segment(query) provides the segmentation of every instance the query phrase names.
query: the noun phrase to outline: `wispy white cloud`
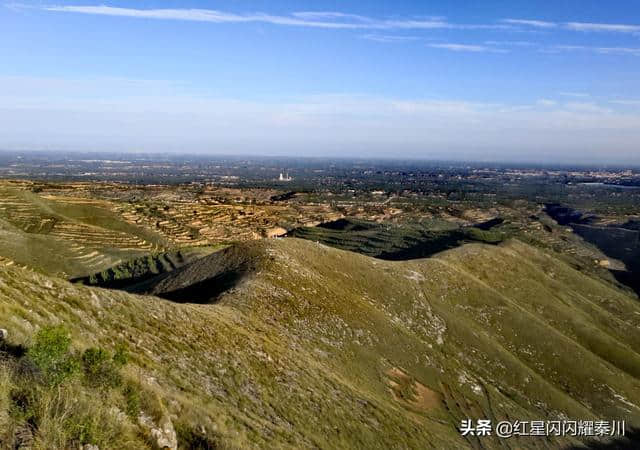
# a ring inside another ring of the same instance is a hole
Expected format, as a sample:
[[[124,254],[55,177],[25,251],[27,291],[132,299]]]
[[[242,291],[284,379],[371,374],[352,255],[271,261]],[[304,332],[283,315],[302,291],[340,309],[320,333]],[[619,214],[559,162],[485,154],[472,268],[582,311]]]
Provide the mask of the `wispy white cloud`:
[[[568,30],[586,32],[606,32],[629,33],[635,34],[640,33],[640,25],[626,24],[595,23],[585,22],[567,22],[561,23],[531,19],[503,19],[501,22],[512,25],[518,25],[544,29],[560,28]]]
[[[367,23],[373,20],[365,16],[332,11],[304,11],[300,12],[295,12],[290,15],[301,19],[308,20],[347,20],[358,21],[362,22]]]
[[[601,54],[612,54],[623,55],[640,56],[640,47],[602,47],[594,46],[572,45],[557,45],[550,47],[551,50],[562,51],[579,51],[596,53]]]
[[[588,113],[607,114],[614,112],[609,108],[607,108],[593,102],[569,102],[564,105],[566,109],[573,111]]]
[[[483,42],[485,45],[494,46],[502,46],[523,47],[533,47],[539,45],[535,43],[528,41],[499,41],[492,40]]]
[[[500,30],[513,29],[512,25],[503,23],[485,24],[464,24],[452,23],[441,17],[407,17],[398,19],[376,18],[355,14],[332,11],[308,11],[296,12],[286,15],[276,15],[260,12],[243,14],[207,9],[185,9],[169,8],[145,9],[117,7],[103,5],[99,6],[85,5],[53,5],[40,8],[52,12],[113,16],[166,20],[196,21],[218,23],[264,23],[276,25],[337,29],[372,30],[426,30],[437,29]]]
[[[410,18],[400,20],[376,19],[363,16],[338,12],[295,12],[289,15],[275,15],[264,13],[238,14],[216,10],[202,9],[146,9],[124,8],[108,6],[83,6],[60,5],[43,7],[45,11],[84,14],[167,20],[196,21],[218,23],[265,23],[279,25],[337,29],[377,29],[381,30],[390,29],[438,29],[456,27],[455,25],[439,19],[414,19]]]
[[[640,25],[616,24],[591,23],[575,22],[569,22],[565,24],[566,28],[577,31],[594,32],[608,32],[631,33],[640,33]]]
[[[533,19],[520,19],[508,18],[492,24],[468,24],[452,23],[441,17],[408,17],[397,19],[379,18],[334,11],[304,11],[281,15],[260,12],[250,13],[237,13],[208,9],[164,8],[148,9],[117,7],[105,5],[52,5],[39,8],[51,12],[112,16],[146,19],[191,21],[218,23],[261,23],[285,26],[354,30],[432,30],[445,29],[462,30],[504,30],[521,31],[531,27],[542,30],[561,29],[585,32],[612,32],[640,34],[640,25],[575,22],[560,23]],[[529,44],[522,41],[504,41],[501,45],[515,45],[524,46]],[[4,5],[14,9],[27,7],[20,5]],[[391,42],[390,38],[384,42]]]
[[[420,39],[419,37],[415,36],[388,35],[376,34],[366,34],[360,36],[360,38],[376,42],[387,43],[397,43],[412,42]]]
[[[559,92],[558,94],[562,96],[569,97],[583,98],[590,97],[590,95],[589,93],[577,92]]]
[[[557,24],[553,22],[544,21],[540,20],[526,19],[503,19],[502,22],[507,24],[516,25],[521,25],[530,26],[538,28],[553,28],[557,26]]]
[[[617,99],[615,100],[611,100],[610,103],[615,104],[629,106],[640,106],[640,99]]]
[[[557,105],[557,102],[553,100],[547,99],[539,99],[536,103],[541,106],[553,106]]]
[[[507,53],[507,50],[496,48],[491,47],[484,45],[469,44],[449,43],[435,43],[433,44],[428,44],[429,47],[434,48],[448,50],[458,52],[468,52],[481,53],[485,52],[500,53]]]
[[[595,52],[603,54],[623,54],[636,56],[640,56],[640,48],[618,47],[595,47]]]

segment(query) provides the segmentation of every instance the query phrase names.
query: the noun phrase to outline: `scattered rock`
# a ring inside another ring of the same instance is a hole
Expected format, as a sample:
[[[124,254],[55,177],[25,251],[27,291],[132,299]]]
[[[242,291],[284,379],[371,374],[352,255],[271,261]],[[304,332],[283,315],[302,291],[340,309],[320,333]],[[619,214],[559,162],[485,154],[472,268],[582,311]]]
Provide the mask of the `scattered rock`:
[[[273,227],[275,228],[266,229],[264,233],[265,237],[270,238],[275,238],[285,236],[288,232],[287,230],[281,227]]]
[[[5,329],[0,329],[0,341],[5,340],[7,339],[8,335],[8,331]]]
[[[85,444],[82,448],[82,450],[100,450],[98,446],[97,445],[89,444]]]
[[[155,423],[152,418],[144,413],[141,413],[138,418],[138,423],[150,433],[156,448],[163,450],[167,449],[170,450],[177,450],[178,445],[176,432],[170,419],[167,415],[163,416],[158,427]]]
[[[127,421],[127,417],[126,413],[125,413],[117,407],[113,406],[114,407],[111,407],[109,411],[116,420],[120,423],[124,423]]]

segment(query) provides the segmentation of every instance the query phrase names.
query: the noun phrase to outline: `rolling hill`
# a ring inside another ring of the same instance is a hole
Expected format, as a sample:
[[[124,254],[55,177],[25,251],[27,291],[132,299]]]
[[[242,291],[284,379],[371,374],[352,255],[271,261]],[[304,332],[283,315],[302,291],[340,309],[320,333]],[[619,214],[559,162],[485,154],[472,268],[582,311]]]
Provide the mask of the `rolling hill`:
[[[580,443],[572,438],[519,437],[501,441],[494,437],[462,437],[457,429],[464,418],[501,420],[624,419],[629,426],[640,426],[640,303],[627,292],[577,271],[547,253],[512,239],[500,245],[467,244],[426,259],[385,261],[294,238],[256,241],[218,252],[151,279],[140,291],[147,295],[70,284],[64,280],[17,267],[0,268],[0,327],[8,330],[12,345],[27,345],[38,327],[61,322],[70,330],[75,348],[99,345],[109,349],[124,341],[133,357],[126,372],[160,400],[156,421],[163,413],[178,427],[197,430],[218,448],[559,448]],[[130,448],[145,448],[145,440],[139,440]]]

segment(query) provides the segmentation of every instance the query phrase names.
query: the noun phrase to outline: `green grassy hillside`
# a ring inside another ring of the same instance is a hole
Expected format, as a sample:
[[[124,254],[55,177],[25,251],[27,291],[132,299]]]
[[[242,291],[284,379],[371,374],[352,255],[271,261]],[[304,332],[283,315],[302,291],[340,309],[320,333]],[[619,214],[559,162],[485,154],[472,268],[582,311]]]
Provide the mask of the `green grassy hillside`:
[[[462,438],[456,428],[464,417],[498,420],[625,419],[629,425],[640,426],[640,304],[623,291],[583,274],[543,252],[515,240],[499,245],[468,244],[430,258],[402,262],[384,261],[299,239],[257,241],[235,249],[236,255],[246,250],[253,262],[239,280],[209,304],[181,304],[158,298],[82,286],[15,267],[0,269],[0,327],[8,329],[12,345],[29,344],[38,327],[62,322],[70,330],[74,348],[100,347],[112,352],[124,342],[131,357],[123,376],[140,386],[143,399],[152,396],[157,402],[141,401],[141,410],[158,422],[169,416],[184,444],[198,433],[222,448],[505,448],[559,448],[573,443],[569,440],[518,437],[502,443],[494,438]],[[116,413],[126,408],[127,394],[116,391],[104,400],[106,423],[118,421],[131,432],[131,448],[145,447],[144,432],[134,419]],[[5,421],[17,420],[11,409],[11,390],[0,376],[0,408]],[[188,290],[180,301],[190,302]]]

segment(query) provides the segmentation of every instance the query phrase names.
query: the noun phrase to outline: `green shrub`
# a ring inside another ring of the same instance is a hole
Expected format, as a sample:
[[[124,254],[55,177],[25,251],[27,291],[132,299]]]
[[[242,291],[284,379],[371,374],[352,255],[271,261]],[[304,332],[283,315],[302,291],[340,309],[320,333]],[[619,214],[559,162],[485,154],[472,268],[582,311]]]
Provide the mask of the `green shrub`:
[[[129,360],[129,356],[127,348],[124,344],[117,344],[115,352],[113,356],[113,361],[115,365],[119,368],[123,367],[127,364]]]
[[[106,350],[99,348],[90,348],[84,351],[81,358],[85,382],[92,387],[115,387],[121,384],[121,377],[119,373],[119,366],[115,363],[110,354]]]
[[[125,400],[125,411],[130,418],[135,421],[140,413],[141,405],[141,392],[139,386],[130,381],[123,389],[123,393]]]
[[[166,410],[160,397],[156,391],[152,387],[144,386],[135,380],[128,380],[122,391],[125,402],[124,409],[127,415],[131,418],[133,422],[136,422],[141,411],[143,411],[157,421],[166,414]]]
[[[27,359],[32,362],[39,371],[42,376],[42,380],[44,384],[55,386],[60,384],[77,373],[79,368],[79,363],[76,357],[69,352],[70,348],[71,340],[65,328],[61,326],[56,326],[52,327],[44,327],[36,333],[34,345],[27,352]]]
[[[135,430],[135,421],[123,421],[111,405],[113,400],[121,397],[110,389],[122,383],[120,370],[127,362],[128,358],[125,346],[119,345],[113,354],[101,348],[89,348],[80,355],[71,351],[71,340],[68,333],[62,326],[42,328],[34,337],[33,344],[26,352],[25,356],[0,362],[0,448],[12,448],[21,443],[18,433],[23,429],[30,430],[34,448],[77,448],[87,444],[97,445],[101,448],[146,448],[144,441],[140,439]],[[141,408],[140,389],[128,389],[124,393],[128,415],[136,417]]]

